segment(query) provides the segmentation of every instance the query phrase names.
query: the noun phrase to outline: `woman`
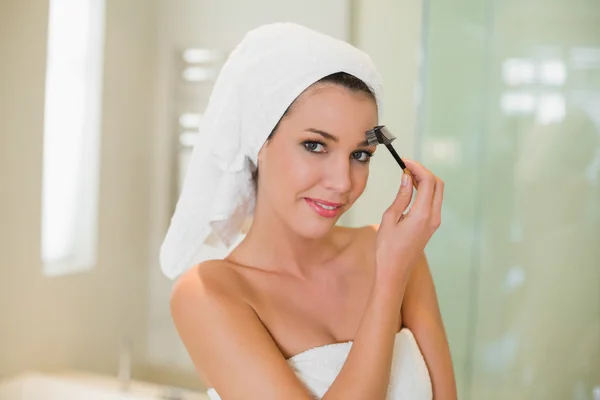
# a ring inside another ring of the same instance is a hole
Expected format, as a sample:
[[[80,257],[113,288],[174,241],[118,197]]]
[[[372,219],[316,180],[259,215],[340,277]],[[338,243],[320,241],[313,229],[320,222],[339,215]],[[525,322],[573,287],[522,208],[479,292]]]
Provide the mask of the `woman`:
[[[370,158],[377,149],[365,143],[365,132],[379,124],[382,82],[367,55],[347,44],[294,24],[271,24],[249,32],[222,69],[206,112],[202,140],[196,147],[180,200],[161,252],[162,269],[169,277],[178,277],[170,300],[174,323],[200,375],[208,386],[211,399],[237,400],[256,399],[456,399],[456,391],[450,356],[429,267],[422,251],[439,224],[444,183],[417,162],[405,161],[419,188],[410,211],[405,213],[413,195],[411,177],[405,173],[398,195],[384,215],[380,226],[353,229],[335,226],[340,216],[350,208],[366,187]],[[223,243],[228,253],[224,259],[211,259],[206,250],[215,239]],[[253,220],[244,238],[236,241],[243,221],[253,211]]]

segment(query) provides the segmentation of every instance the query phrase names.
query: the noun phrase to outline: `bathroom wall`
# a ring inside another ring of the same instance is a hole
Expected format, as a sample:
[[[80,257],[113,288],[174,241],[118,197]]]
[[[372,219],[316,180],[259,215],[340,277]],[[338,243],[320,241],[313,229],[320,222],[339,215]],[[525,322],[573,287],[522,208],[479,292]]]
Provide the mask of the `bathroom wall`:
[[[0,170],[2,174],[0,220],[0,238],[2,258],[0,269],[0,319],[2,326],[0,333],[0,376],[26,367],[35,357],[39,341],[35,337],[32,313],[40,299],[34,299],[34,285],[41,272],[39,256],[41,177],[41,137],[43,122],[45,38],[48,10],[45,2],[34,8],[17,3],[1,2],[0,7],[0,56],[2,60],[0,72],[4,78],[0,80]]]
[[[146,277],[148,273],[148,202],[151,167],[151,137],[155,78],[157,3],[153,0],[107,0],[105,44],[99,216],[98,263],[92,271],[60,277],[44,277],[40,260],[40,240],[42,149],[48,8],[48,1],[0,1],[0,153],[0,377],[30,369],[53,370],[67,368],[78,368],[115,374],[118,360],[118,347],[122,334],[133,338],[136,363],[140,361],[144,340],[146,293]],[[141,368],[134,368],[134,373],[142,374]]]
[[[394,145],[401,157],[415,157],[415,137],[420,86],[421,58],[420,50],[421,40],[422,0],[358,0],[354,2],[352,37],[354,44],[368,53],[376,64],[384,80],[384,101],[383,120],[379,123],[387,126],[397,138]],[[398,190],[401,176],[400,170],[394,159],[385,151],[378,151],[371,161],[369,180],[365,191],[341,222],[349,226],[360,226],[380,223],[382,214],[393,200]]]

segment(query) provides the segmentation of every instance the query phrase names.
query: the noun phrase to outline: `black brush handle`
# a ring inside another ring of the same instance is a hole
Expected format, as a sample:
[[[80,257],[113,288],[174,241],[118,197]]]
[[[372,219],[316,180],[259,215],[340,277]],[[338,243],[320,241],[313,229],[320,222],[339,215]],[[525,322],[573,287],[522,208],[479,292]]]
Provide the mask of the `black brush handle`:
[[[406,165],[405,164],[395,150],[391,144],[387,144],[384,146],[386,146],[394,158],[402,169],[404,170],[406,169]]]
[[[413,175],[402,160],[395,150],[391,144],[387,144],[384,146],[386,146],[394,158],[402,169],[404,173],[408,174],[411,178],[413,186],[416,190],[417,186],[416,181]]]

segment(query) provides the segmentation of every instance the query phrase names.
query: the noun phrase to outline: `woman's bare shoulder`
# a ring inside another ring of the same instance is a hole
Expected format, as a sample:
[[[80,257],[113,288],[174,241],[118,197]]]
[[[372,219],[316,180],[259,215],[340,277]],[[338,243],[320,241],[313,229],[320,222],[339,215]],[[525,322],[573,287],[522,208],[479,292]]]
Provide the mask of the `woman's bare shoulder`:
[[[376,233],[378,231],[379,227],[380,224],[370,224],[372,225],[367,225],[363,227],[363,229],[369,230]]]
[[[265,327],[244,297],[243,281],[235,266],[227,261],[214,260],[204,262],[188,270],[176,281],[171,298],[171,311],[176,328],[198,372],[207,386],[215,388],[223,398],[278,398],[283,386],[290,394],[290,398],[306,398],[304,387],[300,384]]]
[[[181,308],[177,306],[184,305],[184,310],[193,305],[200,305],[206,302],[212,303],[216,301],[227,302],[243,302],[244,294],[242,288],[241,278],[229,262],[225,260],[207,260],[191,268],[182,274],[176,281],[172,289],[170,302],[172,307]]]
[[[375,225],[367,225],[359,227],[343,227],[352,239],[352,244],[354,245],[359,244],[370,245],[374,244],[379,224]]]

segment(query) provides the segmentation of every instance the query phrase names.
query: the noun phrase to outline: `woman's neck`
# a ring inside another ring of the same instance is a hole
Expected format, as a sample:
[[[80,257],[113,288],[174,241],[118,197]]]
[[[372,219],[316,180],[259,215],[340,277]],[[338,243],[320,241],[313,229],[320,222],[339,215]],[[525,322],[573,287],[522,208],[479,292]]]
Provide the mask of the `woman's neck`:
[[[326,236],[318,238],[307,238],[294,231],[272,210],[262,211],[257,205],[253,221],[245,238],[229,257],[233,261],[264,269],[282,272],[300,276],[306,276],[311,274],[315,268],[321,268],[330,261],[336,258],[340,251],[340,246],[336,238],[336,227],[330,230]]]

